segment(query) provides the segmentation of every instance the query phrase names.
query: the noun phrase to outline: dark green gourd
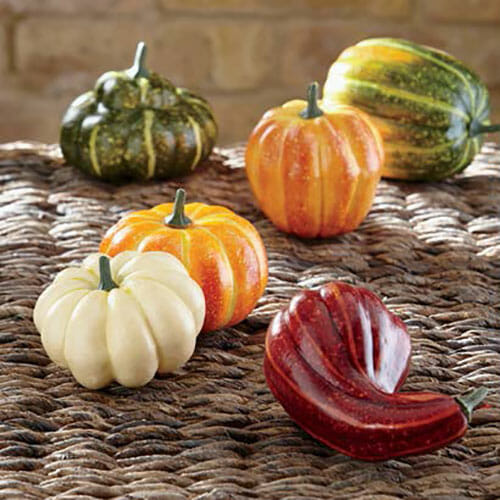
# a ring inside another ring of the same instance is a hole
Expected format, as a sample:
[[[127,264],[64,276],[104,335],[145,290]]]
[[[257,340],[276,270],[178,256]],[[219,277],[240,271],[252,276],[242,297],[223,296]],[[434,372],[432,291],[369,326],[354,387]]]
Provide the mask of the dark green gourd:
[[[210,107],[204,99],[184,89],[178,88],[165,78],[145,68],[146,44],[139,42],[133,67],[123,71],[111,71],[104,74],[97,80],[94,89],[81,95],[71,103],[62,120],[60,140],[61,148],[66,161],[91,175],[110,181],[133,180],[145,180],[155,178],[167,178],[189,174],[200,162],[208,157],[216,141],[217,127]]]
[[[345,50],[332,65],[324,89],[323,106],[341,103],[353,105],[367,112],[383,138],[386,158],[382,176],[410,180],[438,180],[462,171],[472,160],[481,147],[484,133],[500,130],[500,126],[489,124],[490,105],[488,91],[478,76],[458,60],[444,52],[401,39],[380,38],[365,40]]]

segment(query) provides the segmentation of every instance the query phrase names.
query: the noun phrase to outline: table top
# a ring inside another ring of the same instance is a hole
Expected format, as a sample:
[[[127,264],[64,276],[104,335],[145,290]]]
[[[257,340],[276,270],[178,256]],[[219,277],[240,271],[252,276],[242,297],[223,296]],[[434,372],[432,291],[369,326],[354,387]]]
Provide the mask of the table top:
[[[243,171],[242,147],[219,149],[198,172],[186,179],[114,186],[93,180],[63,162],[57,147],[31,143],[0,145],[0,498],[107,498],[111,497],[215,500],[236,499],[425,499],[500,499],[500,149],[488,143],[472,165],[461,175],[443,182],[417,184],[382,180],[371,212],[357,231],[327,240],[300,240],[277,231],[254,205]],[[190,200],[226,205],[256,224],[268,251],[270,276],[266,293],[248,319],[234,327],[200,336],[194,356],[183,369],[172,375],[156,377],[149,385],[136,391],[115,385],[98,392],[79,387],[68,372],[55,366],[46,356],[32,321],[32,309],[39,294],[59,270],[96,250],[104,231],[126,212],[171,200],[178,186],[185,186]],[[270,319],[300,289],[318,286],[335,279],[367,287],[382,297],[389,309],[405,320],[412,338],[413,354],[411,372],[402,390],[433,390],[454,395],[481,384],[491,388],[487,406],[476,411],[465,438],[431,454],[376,463],[363,463],[329,450],[295,426],[267,389],[262,370],[264,331]]]

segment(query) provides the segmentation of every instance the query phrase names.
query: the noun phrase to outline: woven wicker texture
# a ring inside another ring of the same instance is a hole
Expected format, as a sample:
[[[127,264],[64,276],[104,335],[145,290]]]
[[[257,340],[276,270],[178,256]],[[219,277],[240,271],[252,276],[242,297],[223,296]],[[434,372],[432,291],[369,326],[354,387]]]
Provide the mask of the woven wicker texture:
[[[64,165],[55,147],[17,142],[0,148],[0,438],[0,498],[149,498],[215,500],[258,498],[286,500],[311,499],[499,499],[500,491],[500,150],[489,144],[462,176],[442,183],[416,184],[381,181],[373,209],[358,231],[329,240],[302,241],[279,232],[255,209],[242,168],[242,149],[219,150],[199,172],[187,180],[115,187],[97,182]],[[270,263],[270,277],[267,292],[249,318],[238,326],[200,337],[194,358],[176,375],[157,377],[146,387],[135,391],[115,385],[98,393],[79,387],[68,373],[49,362],[31,319],[36,298],[58,270],[96,250],[104,231],[124,213],[170,200],[179,184],[187,188],[189,200],[223,204],[253,221],[265,240]],[[271,317],[302,287],[314,287],[335,279],[367,287],[382,296],[390,309],[401,316],[410,329],[414,351],[410,375],[402,390],[437,390],[453,395],[482,384],[492,389],[487,406],[476,411],[466,438],[432,454],[371,464],[354,461],[319,444],[293,424],[267,389],[262,372],[264,330]]]

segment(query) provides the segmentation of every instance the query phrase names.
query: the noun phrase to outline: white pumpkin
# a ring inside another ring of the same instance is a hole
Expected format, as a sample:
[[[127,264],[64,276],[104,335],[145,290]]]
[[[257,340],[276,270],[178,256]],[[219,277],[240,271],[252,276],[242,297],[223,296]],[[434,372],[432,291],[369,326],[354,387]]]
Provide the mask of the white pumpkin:
[[[68,368],[79,383],[94,390],[103,387],[115,380],[126,387],[138,387],[148,383],[156,373],[172,372],[189,360],[195,348],[196,338],[202,327],[205,315],[205,300],[201,288],[188,274],[182,263],[176,257],[164,252],[145,252],[125,251],[112,258],[96,253],[86,258],[80,267],[70,267],[59,273],[53,282],[38,298],[34,311],[34,322],[41,335],[42,343],[49,357],[60,366]]]

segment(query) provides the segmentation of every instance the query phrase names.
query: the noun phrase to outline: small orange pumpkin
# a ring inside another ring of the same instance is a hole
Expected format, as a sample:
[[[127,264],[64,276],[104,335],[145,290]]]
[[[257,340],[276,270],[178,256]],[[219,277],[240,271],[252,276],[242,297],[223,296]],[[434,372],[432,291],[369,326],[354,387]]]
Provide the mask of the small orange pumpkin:
[[[125,250],[152,251],[164,251],[172,254],[181,260],[191,276],[201,287],[205,295],[206,307],[206,317],[202,331],[210,331],[240,322],[249,314],[264,291],[267,281],[268,272],[266,251],[259,234],[251,223],[225,207],[198,203],[192,203],[184,206],[185,192],[180,188],[176,194],[175,202],[158,205],[151,209],[133,212],[127,215],[107,231],[100,245],[100,252],[113,256]]]
[[[351,231],[357,228],[370,209],[381,174],[383,159],[382,140],[366,114],[353,107],[345,105],[334,105],[321,109],[317,99],[318,85],[315,81],[308,88],[308,101],[294,100],[266,112],[250,136],[246,151],[246,171],[257,202],[264,214],[281,230],[303,237],[327,237]]]

